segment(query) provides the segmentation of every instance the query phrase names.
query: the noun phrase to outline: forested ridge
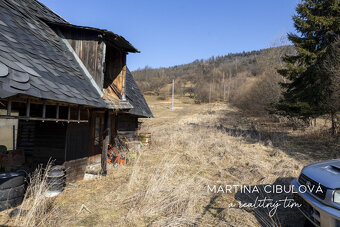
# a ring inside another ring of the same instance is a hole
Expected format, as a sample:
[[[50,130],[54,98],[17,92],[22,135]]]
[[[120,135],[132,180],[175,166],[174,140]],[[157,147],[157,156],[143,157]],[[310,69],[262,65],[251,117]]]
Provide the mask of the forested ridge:
[[[172,80],[175,80],[175,94],[178,96],[187,96],[193,98],[196,103],[222,101],[235,103],[234,105],[241,107],[251,102],[253,107],[251,111],[261,112],[265,111],[264,106],[271,102],[278,100],[281,90],[278,83],[284,80],[277,72],[277,68],[282,67],[282,57],[286,55],[294,55],[295,51],[293,46],[286,45],[261,50],[246,52],[229,54],[222,56],[212,57],[205,60],[196,60],[191,63],[164,68],[159,68],[155,69],[148,67],[134,71],[133,74],[141,90],[146,94],[157,95],[161,100],[170,97]]]

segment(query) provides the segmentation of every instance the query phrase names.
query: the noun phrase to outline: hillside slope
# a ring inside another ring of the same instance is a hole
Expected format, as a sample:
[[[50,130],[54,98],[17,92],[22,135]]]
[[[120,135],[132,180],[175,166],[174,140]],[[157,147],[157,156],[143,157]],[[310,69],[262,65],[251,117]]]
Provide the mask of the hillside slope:
[[[150,92],[159,95],[161,89],[175,79],[177,91],[182,95],[186,93],[190,93],[190,88],[197,95],[197,90],[203,87],[199,84],[203,82],[205,83],[203,84],[212,83],[215,91],[217,85],[223,85],[223,73],[226,86],[230,79],[234,79],[241,76],[250,77],[259,77],[264,73],[269,71],[273,72],[277,66],[281,66],[282,62],[281,58],[286,54],[293,54],[295,49],[291,46],[279,46],[281,47],[270,48],[257,51],[246,52],[234,54],[229,54],[224,56],[212,57],[206,60],[196,60],[191,63],[165,68],[154,69],[147,67],[133,72],[135,78],[139,86],[143,92]],[[212,97],[215,100],[222,99],[221,95]],[[204,99],[200,101],[209,101]]]
[[[249,111],[256,113],[265,113],[265,108],[267,104],[279,100],[281,89],[278,83],[284,80],[275,70],[283,66],[282,57],[286,55],[291,55],[295,53],[293,46],[279,46],[281,47],[270,48],[257,51],[246,52],[216,57],[212,57],[206,60],[196,60],[191,63],[165,68],[152,69],[147,67],[133,72],[135,78],[139,86],[144,93],[159,96],[159,99],[165,100],[171,96],[171,85],[173,78],[175,81],[175,95],[180,97],[187,96],[194,99],[196,103],[221,101],[228,102],[239,108],[244,110],[242,107],[251,105]]]

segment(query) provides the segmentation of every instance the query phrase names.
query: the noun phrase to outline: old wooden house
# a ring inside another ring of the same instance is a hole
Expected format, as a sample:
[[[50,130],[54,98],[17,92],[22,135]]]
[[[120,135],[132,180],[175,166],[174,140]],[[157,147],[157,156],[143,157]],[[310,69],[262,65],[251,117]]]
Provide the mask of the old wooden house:
[[[67,178],[72,179],[79,179],[83,176],[86,165],[102,161],[102,172],[106,172],[106,158],[107,146],[120,131],[133,135],[138,125],[138,118],[146,118],[153,117],[151,112],[131,73],[127,67],[126,57],[128,53],[135,53],[140,52],[124,38],[110,31],[95,28],[72,25],[36,0],[0,0],[0,108],[4,109],[0,117],[2,121],[17,119],[18,124],[16,148],[24,150],[26,159],[33,166],[41,163],[45,163],[51,158],[56,160],[56,164],[64,164],[68,169]]]

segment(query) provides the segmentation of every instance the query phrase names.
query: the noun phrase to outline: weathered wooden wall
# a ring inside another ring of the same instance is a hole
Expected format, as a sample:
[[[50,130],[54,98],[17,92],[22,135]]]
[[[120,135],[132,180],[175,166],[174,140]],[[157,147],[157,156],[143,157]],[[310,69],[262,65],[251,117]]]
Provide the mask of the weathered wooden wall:
[[[87,123],[70,123],[67,125],[66,140],[66,150],[65,155],[66,161],[82,158],[90,156],[89,155],[89,124]]]
[[[68,41],[87,69],[93,77],[97,84],[101,89],[103,88],[104,78],[104,67],[105,51],[106,47],[105,43],[100,41],[96,34],[88,32],[73,30],[63,30],[63,35]]]
[[[111,96],[116,98],[121,98],[124,88],[125,84],[126,66],[126,53],[122,53],[122,51],[108,44],[106,47],[106,52],[105,63],[106,67],[104,79],[104,89],[105,89],[104,93],[105,97],[106,95]]]
[[[18,139],[17,145],[18,149],[23,149],[31,167],[35,168],[39,164],[46,164],[50,159],[55,160],[55,164],[62,164],[64,161],[65,148],[66,130],[66,125],[62,123],[51,122],[31,121],[19,120]]]
[[[63,35],[68,41],[96,82],[100,89],[105,89],[105,93],[118,98],[122,95],[124,88],[126,69],[126,54],[109,43],[105,43],[99,38],[97,34],[90,31],[66,30],[62,31]]]
[[[70,123],[67,125],[65,155],[66,160],[64,164],[66,171],[66,182],[72,182],[78,180],[83,179],[85,172],[86,167],[88,163],[89,149],[90,142],[89,141],[89,123]]]
[[[118,117],[118,122],[117,129],[121,131],[135,131],[138,127],[138,118],[135,116],[127,114],[119,114]]]
[[[104,84],[104,88],[106,88],[113,83],[114,83],[118,89],[120,93],[122,89],[122,69],[124,65],[122,52],[110,45],[107,45],[106,52],[105,62],[106,66]]]
[[[65,159],[65,149],[66,135],[67,125],[66,123],[46,122],[36,121],[34,143],[33,158],[36,163],[46,163],[50,159],[55,160],[55,164],[62,164]]]
[[[118,115],[117,126],[117,135],[121,138],[125,139],[125,138],[131,141],[135,140],[137,139],[138,119],[136,116],[125,114],[120,114]]]
[[[36,122],[35,121],[31,121],[19,120],[18,122],[17,147],[19,149],[23,149],[27,155],[31,155],[33,154],[34,146],[35,128],[36,130],[35,124]]]
[[[65,123],[30,121],[19,120],[18,148],[24,149],[26,155],[32,162],[30,167],[34,168],[39,164],[46,164],[49,159],[55,160],[55,164],[63,164],[66,169],[66,181],[71,182],[82,179],[84,176],[86,167],[88,163],[89,149],[89,123]]]

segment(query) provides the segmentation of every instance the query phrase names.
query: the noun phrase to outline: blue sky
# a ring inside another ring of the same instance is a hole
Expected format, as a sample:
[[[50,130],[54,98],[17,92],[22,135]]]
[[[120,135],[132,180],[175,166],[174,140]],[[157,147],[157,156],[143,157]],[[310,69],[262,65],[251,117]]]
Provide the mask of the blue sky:
[[[164,0],[95,0],[42,0],[40,1],[72,24],[88,26],[106,29],[123,36],[137,48],[141,53],[129,54],[127,60],[128,67],[132,70],[145,67],[147,65],[154,68],[159,67],[165,67],[192,62],[196,59],[206,59],[212,56],[218,56],[238,52],[256,50],[269,47],[284,34],[288,32],[295,32],[291,18],[294,13],[299,0]]]

